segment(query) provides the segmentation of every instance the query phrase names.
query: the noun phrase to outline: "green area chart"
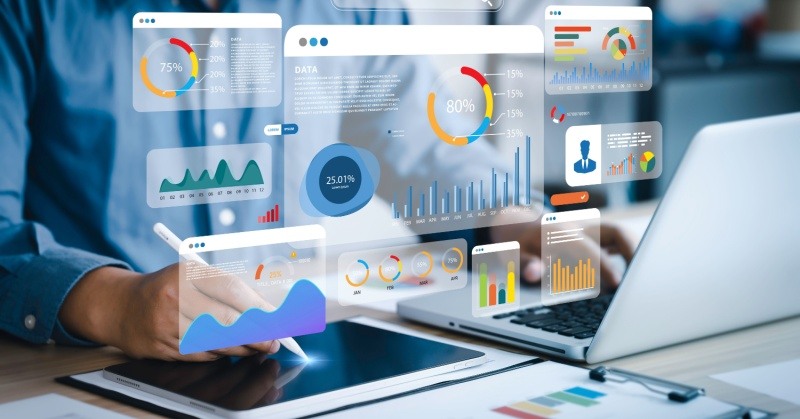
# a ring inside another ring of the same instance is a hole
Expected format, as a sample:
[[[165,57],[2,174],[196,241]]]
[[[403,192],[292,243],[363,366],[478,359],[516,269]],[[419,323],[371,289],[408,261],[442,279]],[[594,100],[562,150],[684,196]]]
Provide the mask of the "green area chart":
[[[213,177],[208,170],[204,170],[196,180],[189,169],[186,170],[183,179],[177,183],[173,183],[166,179],[162,181],[159,192],[163,193],[189,191],[195,190],[245,186],[254,185],[262,185],[264,182],[259,166],[254,160],[250,160],[247,164],[240,178],[236,179],[233,175],[226,160],[220,160]]]

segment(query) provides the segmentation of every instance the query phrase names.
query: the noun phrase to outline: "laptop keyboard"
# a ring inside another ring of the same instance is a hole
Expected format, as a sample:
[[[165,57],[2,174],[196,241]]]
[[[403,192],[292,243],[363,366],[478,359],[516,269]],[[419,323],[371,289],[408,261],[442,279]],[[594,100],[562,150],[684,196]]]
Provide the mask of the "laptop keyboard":
[[[502,321],[507,321],[516,325],[540,329],[546,332],[557,333],[561,335],[574,337],[578,339],[586,339],[594,336],[609,305],[612,295],[602,295],[597,298],[562,304],[550,307],[535,307],[494,315],[493,318]]]

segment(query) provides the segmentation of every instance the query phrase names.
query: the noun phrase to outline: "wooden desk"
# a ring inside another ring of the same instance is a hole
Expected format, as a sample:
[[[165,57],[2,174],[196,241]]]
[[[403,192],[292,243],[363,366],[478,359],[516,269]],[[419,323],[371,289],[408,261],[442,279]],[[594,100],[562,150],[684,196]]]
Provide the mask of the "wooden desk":
[[[785,320],[607,362],[606,365],[632,370],[704,388],[709,395],[725,400],[792,416],[800,416],[800,406],[711,379],[709,375],[755,366],[800,358],[800,317]],[[114,348],[99,348],[93,349],[31,345],[0,333],[0,403],[48,393],[57,393],[125,414],[140,417],[154,416],[147,412],[53,382],[54,377],[100,369],[109,365],[126,361],[126,357]],[[342,307],[334,303],[329,306],[328,315],[331,321],[359,315],[364,315],[391,322],[400,323],[419,330],[464,341],[519,351],[513,348],[403,321],[394,314],[356,307]],[[603,216],[605,221],[644,216],[653,213],[652,206],[635,209],[620,216]]]
[[[606,365],[633,370],[705,388],[709,395],[728,401],[748,405],[791,416],[800,416],[800,406],[737,387],[709,378],[713,374],[754,366],[782,361],[800,357],[800,317],[790,319],[607,362]],[[125,414],[138,417],[153,417],[149,413],[93,394],[55,383],[53,377],[99,369],[109,365],[126,361],[126,357],[113,347],[92,349],[30,345],[4,334],[0,339],[0,403],[48,393],[57,393]],[[513,348],[470,338],[444,331],[402,321],[396,315],[365,309],[348,309],[335,312],[331,319],[339,319],[361,314],[392,322],[401,323],[416,329],[469,342],[485,344],[517,351]]]

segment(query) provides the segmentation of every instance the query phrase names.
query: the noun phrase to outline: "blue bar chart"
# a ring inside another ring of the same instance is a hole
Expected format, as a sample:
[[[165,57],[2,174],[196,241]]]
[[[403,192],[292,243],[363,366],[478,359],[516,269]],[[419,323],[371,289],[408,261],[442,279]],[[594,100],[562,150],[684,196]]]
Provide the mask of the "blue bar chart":
[[[530,206],[532,202],[531,195],[531,138],[526,136],[525,142],[524,168],[521,164],[522,157],[520,147],[516,147],[514,154],[514,173],[499,172],[497,168],[492,168],[488,174],[488,185],[484,185],[484,179],[474,180],[468,182],[463,185],[454,185],[442,188],[440,195],[440,180],[433,180],[427,188],[427,196],[425,191],[419,193],[418,201],[414,202],[415,192],[414,187],[409,185],[403,193],[395,193],[391,205],[392,219],[405,219],[479,211],[523,205]],[[475,184],[479,185],[476,194]],[[404,202],[398,200],[404,196]],[[525,189],[520,189],[523,184]]]

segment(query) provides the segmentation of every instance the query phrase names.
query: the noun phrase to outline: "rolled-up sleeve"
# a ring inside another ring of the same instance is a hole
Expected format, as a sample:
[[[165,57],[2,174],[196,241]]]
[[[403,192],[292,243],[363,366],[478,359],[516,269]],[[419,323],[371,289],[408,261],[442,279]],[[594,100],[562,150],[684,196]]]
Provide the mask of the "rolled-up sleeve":
[[[36,14],[27,9],[29,2],[12,2],[0,1],[0,73],[0,176],[0,329],[31,342],[44,343],[53,340],[60,343],[86,345],[92,343],[69,334],[57,319],[60,307],[73,286],[88,272],[103,266],[128,267],[123,262],[60,245],[54,239],[52,234],[43,225],[25,220],[23,212],[26,172],[31,139],[28,127],[29,111],[36,89],[37,39],[31,20]]]

